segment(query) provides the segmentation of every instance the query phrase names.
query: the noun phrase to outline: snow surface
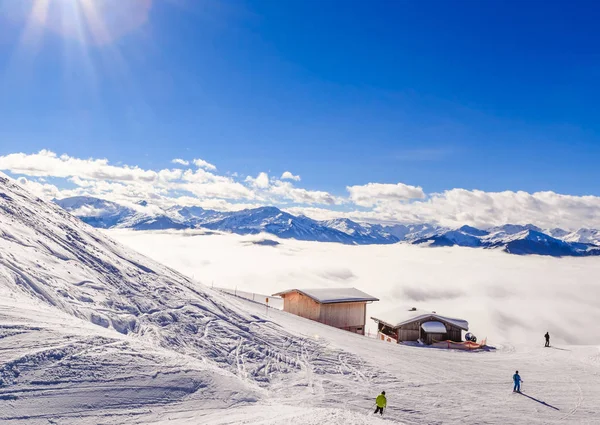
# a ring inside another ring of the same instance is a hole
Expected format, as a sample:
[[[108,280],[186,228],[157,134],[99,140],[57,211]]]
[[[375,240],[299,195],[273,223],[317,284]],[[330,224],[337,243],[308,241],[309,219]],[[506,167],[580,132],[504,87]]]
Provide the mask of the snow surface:
[[[430,333],[441,333],[443,334],[447,332],[446,327],[443,323],[435,321],[430,321],[432,322],[427,322],[422,324],[421,326],[425,332]]]
[[[468,321],[461,319],[447,317],[436,313],[435,311],[427,311],[418,309],[396,308],[375,317],[371,317],[374,321],[383,323],[390,327],[396,328],[405,324],[421,320],[427,317],[435,317],[439,319],[453,324],[467,331],[469,327]]]
[[[236,424],[462,424],[597,424],[600,410],[600,354],[594,329],[588,329],[588,346],[563,343],[550,325],[553,348],[542,348],[542,339],[524,344],[500,344],[492,352],[462,352],[391,344],[336,329],[273,309],[245,299],[221,294],[114,241],[59,209],[25,192],[0,175],[0,423],[23,425]],[[317,243],[285,242],[275,248],[244,244],[247,239],[231,236],[120,232],[109,232],[130,244],[139,243],[172,261],[176,258],[184,272],[210,271],[221,254],[227,257],[220,280],[250,285],[268,276],[281,277],[281,270],[306,282],[306,273],[320,272],[324,282],[360,281],[359,258],[368,259],[370,274],[377,273],[378,251],[361,249],[337,264]],[[418,257],[398,257],[399,251],[391,251],[395,271],[429,252],[444,254],[446,267],[462,256],[464,250],[428,251],[412,246],[403,254],[420,253]],[[594,287],[584,294],[588,303],[574,302],[584,324],[595,321]],[[372,416],[374,398],[384,389],[388,396],[388,408],[383,418]],[[594,262],[561,262],[573,276],[581,266],[588,276],[595,276]],[[512,394],[511,375],[518,368],[524,380],[524,395]],[[560,280],[558,271],[534,261],[536,271]],[[292,259],[305,256],[310,259],[297,270]],[[385,293],[386,281],[371,278],[377,289]],[[557,322],[571,327],[574,319],[568,313]],[[511,297],[494,294],[503,303],[512,304]],[[568,282],[571,293],[583,289]],[[514,324],[524,319],[522,314],[514,314]],[[487,257],[487,267],[500,265]],[[554,302],[552,316],[561,315]],[[344,261],[354,265],[350,270],[341,266]],[[196,251],[187,251],[187,244],[195,245]],[[529,309],[537,308],[528,297]],[[396,281],[401,291],[407,287]]]
[[[364,302],[379,301],[378,299],[370,295],[355,288],[315,288],[311,289],[291,289],[274,294],[274,296],[281,296],[291,292],[299,292],[308,296],[318,302],[324,304],[346,302]]]
[[[394,327],[398,327],[411,322],[418,321],[427,317],[434,317],[453,324],[462,329],[467,330],[469,329],[469,323],[465,320],[443,316],[434,312],[428,312],[420,310],[414,311],[403,309],[397,309],[387,313],[382,318],[378,317],[377,319],[393,326]]]

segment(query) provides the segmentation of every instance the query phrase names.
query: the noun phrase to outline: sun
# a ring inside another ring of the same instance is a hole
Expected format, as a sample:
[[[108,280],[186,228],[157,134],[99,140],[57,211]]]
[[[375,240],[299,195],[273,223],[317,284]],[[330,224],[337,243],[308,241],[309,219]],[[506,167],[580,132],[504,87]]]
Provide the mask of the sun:
[[[152,0],[23,0],[31,5],[23,37],[28,39],[40,37],[40,33],[49,31],[67,39],[76,40],[84,44],[103,45],[111,44],[130,32],[134,31],[146,23],[152,4]]]

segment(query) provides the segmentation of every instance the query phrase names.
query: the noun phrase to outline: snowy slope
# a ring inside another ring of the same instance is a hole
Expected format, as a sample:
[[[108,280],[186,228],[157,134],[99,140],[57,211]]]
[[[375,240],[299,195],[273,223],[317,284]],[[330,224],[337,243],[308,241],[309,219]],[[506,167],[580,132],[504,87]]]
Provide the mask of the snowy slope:
[[[116,203],[96,198],[84,196],[79,196],[60,200],[54,199],[55,203],[72,214],[78,217],[83,221],[95,227],[102,228],[111,228],[117,226],[126,219],[136,213],[133,209],[122,206]]]
[[[504,423],[522,424],[594,423],[600,410],[598,376],[600,355],[597,347],[570,347],[565,350],[506,346],[495,352],[467,353],[394,345],[351,334],[271,309],[267,314],[262,305],[220,295],[180,274],[121,245],[58,208],[31,195],[4,177],[0,179],[0,421],[13,424],[238,424],[369,424],[392,423],[425,424]],[[373,398],[385,388],[390,405],[383,419],[371,416]],[[517,366],[522,372],[527,396],[510,393],[510,375]],[[197,264],[203,252],[190,252]]]
[[[334,229],[352,236],[355,241],[360,244],[385,244],[396,243],[400,241],[400,239],[390,233],[384,226],[368,224],[366,223],[360,224],[348,219],[335,219],[331,220],[323,221],[320,223],[327,228]]]
[[[215,395],[223,385],[228,388],[227,405],[254,400],[263,387],[279,382],[280,376],[302,373],[304,350],[313,350],[311,342],[306,343],[259,317],[225,305],[222,297],[192,282],[183,276],[118,244],[59,208],[31,195],[7,178],[0,177],[0,291],[4,316],[1,324],[3,349],[2,384],[0,388],[0,403],[10,402],[10,406],[0,406],[0,418],[33,418],[47,412],[43,405],[32,406],[28,395],[41,391],[63,391],[63,398],[90,382],[102,382],[106,377],[105,391],[112,393],[112,382],[130,382],[146,359],[153,369],[148,382],[141,378],[134,385],[156,385],[163,388],[150,397],[141,392],[131,403],[139,405],[163,402],[161,394],[168,400],[176,401],[200,391]],[[93,325],[83,337],[63,328],[48,327],[39,322],[36,312],[40,307],[69,324],[68,315],[76,325],[82,320]],[[188,373],[186,368],[174,372],[158,367],[164,362],[164,356],[173,357],[176,364],[199,364]],[[97,391],[90,391],[96,403],[83,403],[90,410],[106,408]],[[127,362],[124,370],[113,371],[105,358],[115,360],[114,368],[122,360]],[[154,378],[175,373],[187,376],[172,376],[173,382],[168,384]],[[56,408],[67,411],[82,405],[80,400]],[[121,397],[131,397],[136,387],[128,387]],[[86,356],[95,357],[88,372]],[[217,372],[226,377],[213,384]],[[65,383],[72,389],[64,394]],[[124,354],[113,354],[113,349]]]
[[[103,228],[128,228],[138,230],[186,229],[203,227],[213,230],[244,235],[248,234],[269,233],[281,238],[311,241],[332,242],[354,245],[406,243],[437,247],[444,246],[458,246],[502,249],[506,253],[525,255],[531,254],[555,256],[579,256],[598,255],[600,249],[600,231],[589,229],[580,229],[573,233],[558,228],[543,230],[531,224],[523,225],[508,224],[485,230],[466,225],[455,229],[451,229],[429,224],[406,225],[402,224],[388,225],[360,223],[344,218],[321,221],[316,221],[304,216],[294,216],[275,207],[264,207],[233,212],[219,212],[198,207],[175,206],[163,211],[144,203],[144,209],[136,210],[91,197],[77,197],[55,201],[65,209],[93,226]]]
[[[231,213],[222,219],[201,224],[205,228],[241,234],[255,234],[266,232],[282,238],[291,238],[299,240],[307,240],[325,242],[335,242],[351,244],[361,241],[337,229],[329,228],[312,219],[301,216],[297,217],[273,207],[262,207],[258,208]]]
[[[552,237],[540,231],[534,226],[507,225],[484,231],[465,226],[458,229],[445,231],[413,241],[412,244],[440,247],[460,246],[473,248],[478,247],[494,249],[500,249],[507,253],[521,255],[541,255],[557,257],[572,256],[595,256],[600,255],[600,245],[575,241],[567,241]],[[555,229],[554,233],[559,233]]]
[[[590,244],[594,244],[600,246],[600,230],[592,229],[587,229],[583,228],[576,231],[562,236],[561,239],[568,242],[573,242]]]

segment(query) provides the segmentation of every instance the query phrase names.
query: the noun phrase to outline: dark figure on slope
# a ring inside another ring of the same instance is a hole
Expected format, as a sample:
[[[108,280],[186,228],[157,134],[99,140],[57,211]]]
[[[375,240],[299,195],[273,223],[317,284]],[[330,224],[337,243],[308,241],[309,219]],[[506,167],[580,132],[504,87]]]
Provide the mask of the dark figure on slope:
[[[550,347],[550,336],[548,332],[545,335],[545,347]]]
[[[513,392],[519,392],[520,394],[521,390],[520,388],[521,386],[521,382],[523,382],[520,376],[518,371],[517,370],[513,376],[514,386]]]
[[[376,398],[376,409],[374,413],[379,413],[383,416],[384,409],[387,405],[387,400],[385,396],[385,391],[381,391],[383,392]]]

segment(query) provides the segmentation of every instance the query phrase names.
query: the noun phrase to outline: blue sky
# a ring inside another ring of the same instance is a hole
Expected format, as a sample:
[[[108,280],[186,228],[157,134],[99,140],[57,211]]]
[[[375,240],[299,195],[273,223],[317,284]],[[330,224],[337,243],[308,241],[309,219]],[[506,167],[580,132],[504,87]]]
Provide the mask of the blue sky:
[[[0,155],[33,154],[43,149],[75,158],[107,158],[111,164],[125,164],[151,170],[169,169],[173,158],[202,159],[216,165],[221,175],[257,176],[260,172],[279,177],[285,170],[301,176],[301,188],[346,197],[349,187],[378,183],[422,187],[426,194],[454,190],[551,192],[572,195],[600,195],[600,123],[596,99],[600,98],[599,6],[596,2],[432,1],[241,1],[133,0],[129,2],[98,0],[92,16],[88,0],[50,0],[45,20],[32,18],[35,0],[4,0],[0,7]],[[59,188],[73,186],[73,182],[57,182]],[[14,166],[2,168],[17,176]]]

